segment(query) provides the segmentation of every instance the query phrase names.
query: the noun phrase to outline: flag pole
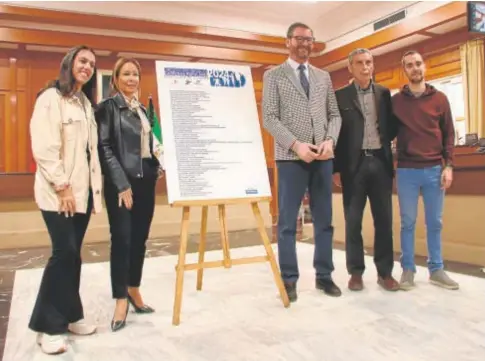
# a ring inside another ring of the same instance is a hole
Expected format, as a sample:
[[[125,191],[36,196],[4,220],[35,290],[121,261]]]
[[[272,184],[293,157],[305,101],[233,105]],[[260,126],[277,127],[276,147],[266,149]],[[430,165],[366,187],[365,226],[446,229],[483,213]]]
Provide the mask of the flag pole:
[[[153,103],[153,99],[151,94],[149,94],[149,99],[148,114],[151,124],[153,124],[153,131],[154,135],[153,140],[153,152],[159,162],[162,169],[165,170],[164,156],[164,152],[163,141],[161,137],[161,132],[160,123],[156,116],[156,115]]]

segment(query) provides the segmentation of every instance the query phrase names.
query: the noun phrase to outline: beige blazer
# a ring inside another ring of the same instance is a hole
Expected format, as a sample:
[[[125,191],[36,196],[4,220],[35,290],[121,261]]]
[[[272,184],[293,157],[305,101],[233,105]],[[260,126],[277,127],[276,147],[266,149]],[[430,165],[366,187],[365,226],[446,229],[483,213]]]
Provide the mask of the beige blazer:
[[[102,177],[97,148],[98,140],[97,126],[93,110],[89,101],[83,94],[82,100],[75,96],[68,98],[62,96],[56,88],[50,88],[42,93],[37,99],[35,105],[30,124],[31,139],[33,156],[37,165],[34,188],[35,200],[41,210],[50,211],[58,211],[60,204],[55,189],[66,184],[71,185],[76,204],[76,213],[86,213],[90,187],[93,193],[93,207],[96,214],[102,210]],[[90,148],[91,158],[90,164],[88,164],[86,153],[86,146]]]

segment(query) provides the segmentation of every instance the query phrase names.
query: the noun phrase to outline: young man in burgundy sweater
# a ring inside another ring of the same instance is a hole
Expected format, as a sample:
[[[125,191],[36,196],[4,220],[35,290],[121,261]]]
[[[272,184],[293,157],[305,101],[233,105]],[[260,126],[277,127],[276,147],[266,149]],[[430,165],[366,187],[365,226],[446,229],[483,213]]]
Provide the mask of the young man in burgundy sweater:
[[[414,274],[416,270],[414,261],[415,227],[419,194],[422,193],[425,213],[430,283],[449,289],[458,289],[459,285],[444,272],[441,245],[442,216],[445,190],[451,186],[453,175],[454,125],[449,102],[446,95],[425,82],[425,65],[421,55],[415,51],[404,54],[402,61],[403,70],[410,83],[392,97],[393,111],[397,118],[397,187],[401,219],[401,263],[403,270],[400,284],[402,289],[407,290],[414,288]]]

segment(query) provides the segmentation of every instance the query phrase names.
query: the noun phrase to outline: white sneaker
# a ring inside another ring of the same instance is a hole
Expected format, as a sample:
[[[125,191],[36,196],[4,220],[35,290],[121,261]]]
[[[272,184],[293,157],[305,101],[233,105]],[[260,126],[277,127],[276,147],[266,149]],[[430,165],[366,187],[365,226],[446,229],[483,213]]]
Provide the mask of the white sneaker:
[[[431,274],[429,278],[430,282],[435,285],[441,287],[452,290],[458,290],[459,288],[459,284],[450,278],[444,270],[440,269],[433,272]]]
[[[404,270],[401,276],[400,283],[400,289],[406,291],[413,289],[415,287],[414,278],[414,272],[409,270]]]
[[[73,323],[69,324],[68,326],[68,330],[72,333],[78,335],[90,335],[96,332],[96,326],[88,324],[84,319],[83,319]]]
[[[41,348],[43,352],[50,355],[54,355],[63,353],[67,351],[67,338],[63,335],[50,335],[46,334],[38,333],[37,338],[37,342]]]

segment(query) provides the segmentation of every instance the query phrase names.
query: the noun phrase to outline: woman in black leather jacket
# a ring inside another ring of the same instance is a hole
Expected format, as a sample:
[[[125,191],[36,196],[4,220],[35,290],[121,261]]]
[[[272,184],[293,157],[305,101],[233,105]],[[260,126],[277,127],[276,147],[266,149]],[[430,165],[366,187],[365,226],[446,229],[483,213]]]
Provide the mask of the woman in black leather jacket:
[[[155,310],[143,302],[139,289],[141,280],[147,240],[154,212],[155,196],[155,188],[159,172],[159,163],[154,156],[152,150],[153,134],[146,110],[137,100],[141,73],[140,63],[133,59],[120,58],[116,63],[113,70],[111,84],[113,95],[100,103],[96,112],[99,134],[99,154],[104,176],[104,194],[110,226],[111,240],[111,255],[110,260],[111,272],[112,294],[117,303],[111,325],[112,331],[121,330],[126,324],[126,319],[130,303],[137,313],[150,313]]]

